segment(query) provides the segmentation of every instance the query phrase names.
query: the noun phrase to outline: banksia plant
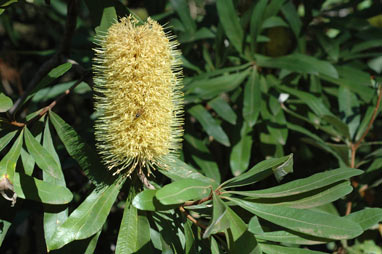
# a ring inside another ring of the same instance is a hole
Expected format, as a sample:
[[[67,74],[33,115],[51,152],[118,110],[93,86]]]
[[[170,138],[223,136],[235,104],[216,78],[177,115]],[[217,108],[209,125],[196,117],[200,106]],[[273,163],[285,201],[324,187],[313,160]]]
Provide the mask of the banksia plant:
[[[162,26],[155,21],[149,18],[146,23],[140,25],[138,20],[130,16],[121,19],[110,27],[105,35],[100,36],[97,43],[99,47],[95,49],[94,69],[95,73],[95,85],[94,90],[95,110],[100,114],[95,124],[95,135],[99,152],[108,169],[117,174],[124,170],[128,176],[136,169],[140,171],[145,167],[149,174],[154,166],[167,167],[166,161],[173,156],[180,147],[183,133],[183,96],[180,83],[181,71],[179,53],[176,49],[177,42],[163,30]]]

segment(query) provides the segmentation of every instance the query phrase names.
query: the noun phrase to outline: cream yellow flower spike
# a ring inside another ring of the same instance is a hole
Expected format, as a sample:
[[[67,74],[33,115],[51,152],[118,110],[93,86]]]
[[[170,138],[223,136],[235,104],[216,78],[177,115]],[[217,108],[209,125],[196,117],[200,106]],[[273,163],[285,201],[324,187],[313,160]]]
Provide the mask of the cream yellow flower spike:
[[[136,169],[147,168],[148,174],[155,165],[166,167],[165,162],[167,158],[173,156],[180,147],[183,133],[183,96],[180,83],[181,75],[179,52],[175,49],[178,44],[172,37],[165,33],[161,25],[149,18],[142,26],[133,16],[122,18],[108,29],[107,34],[99,38],[99,47],[95,49],[95,56],[93,68],[95,75],[94,81],[95,85],[94,90],[95,109],[99,116],[95,124],[95,134],[98,150],[104,162],[110,170],[115,170],[114,175],[124,170],[128,176]]]

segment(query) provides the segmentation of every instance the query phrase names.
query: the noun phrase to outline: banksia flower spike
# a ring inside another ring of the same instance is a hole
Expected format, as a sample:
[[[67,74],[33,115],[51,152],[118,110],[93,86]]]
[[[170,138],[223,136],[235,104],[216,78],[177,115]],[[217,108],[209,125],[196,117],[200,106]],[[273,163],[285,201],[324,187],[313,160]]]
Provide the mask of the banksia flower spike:
[[[145,167],[149,174],[155,166],[166,167],[166,161],[173,156],[180,147],[183,133],[183,96],[180,83],[181,73],[179,51],[175,50],[177,43],[173,38],[164,32],[162,27],[155,21],[149,18],[145,24],[139,26],[139,21],[131,16],[121,19],[110,27],[105,35],[99,38],[99,47],[95,49],[94,69],[95,75],[95,85],[94,90],[95,110],[100,114],[95,124],[95,135],[99,152],[109,170],[114,170],[116,175],[125,169],[127,177],[136,169],[141,170]]]

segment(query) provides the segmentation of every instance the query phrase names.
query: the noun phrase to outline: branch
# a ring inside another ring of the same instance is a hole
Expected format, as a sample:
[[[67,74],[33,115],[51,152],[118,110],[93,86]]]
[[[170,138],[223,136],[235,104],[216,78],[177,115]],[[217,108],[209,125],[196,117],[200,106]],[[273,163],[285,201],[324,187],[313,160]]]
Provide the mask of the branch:
[[[67,7],[67,16],[64,35],[60,46],[57,52],[47,61],[41,66],[27,86],[25,93],[20,97],[17,100],[13,106],[8,112],[12,115],[14,115],[31,92],[42,79],[44,77],[48,74],[50,70],[62,63],[64,63],[69,56],[72,37],[76,26],[77,12],[77,0],[70,0]]]

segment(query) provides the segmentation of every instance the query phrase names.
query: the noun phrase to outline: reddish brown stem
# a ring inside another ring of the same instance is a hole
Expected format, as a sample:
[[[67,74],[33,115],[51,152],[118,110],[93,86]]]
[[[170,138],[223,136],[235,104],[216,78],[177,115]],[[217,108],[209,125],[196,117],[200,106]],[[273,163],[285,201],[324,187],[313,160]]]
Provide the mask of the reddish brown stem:
[[[206,225],[202,224],[192,216],[185,210],[183,206],[180,206],[179,209],[182,213],[184,213],[187,218],[188,219],[196,225],[202,228],[202,229],[206,229],[207,227]]]

